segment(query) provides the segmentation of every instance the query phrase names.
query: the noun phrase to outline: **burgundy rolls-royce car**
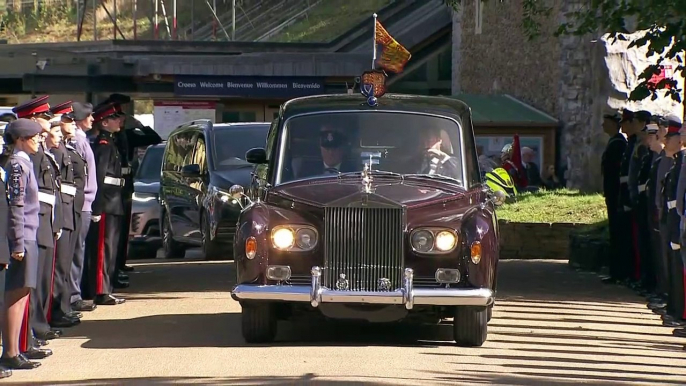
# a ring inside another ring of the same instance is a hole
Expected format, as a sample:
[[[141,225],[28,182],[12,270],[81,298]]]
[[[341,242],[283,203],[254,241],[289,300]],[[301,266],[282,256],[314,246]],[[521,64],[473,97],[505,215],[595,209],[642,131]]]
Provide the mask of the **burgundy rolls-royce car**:
[[[481,346],[487,338],[487,325],[495,298],[499,243],[495,206],[504,203],[504,195],[493,193],[482,180],[478,165],[470,108],[464,102],[449,98],[387,94],[379,99],[357,95],[328,95],[298,98],[284,103],[268,134],[266,147],[248,150],[246,160],[256,165],[252,184],[246,192],[237,184],[229,192],[242,208],[233,247],[238,281],[231,294],[242,305],[242,333],[247,342],[269,342],[275,338],[278,320],[289,319],[298,313],[317,312],[328,318],[365,320],[371,322],[419,321],[435,323],[452,317],[455,342],[464,346]]]

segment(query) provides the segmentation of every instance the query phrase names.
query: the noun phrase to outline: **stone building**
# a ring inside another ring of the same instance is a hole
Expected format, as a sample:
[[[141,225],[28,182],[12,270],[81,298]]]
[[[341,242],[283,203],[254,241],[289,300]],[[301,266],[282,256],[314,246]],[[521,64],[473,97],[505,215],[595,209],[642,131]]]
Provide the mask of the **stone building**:
[[[463,0],[460,12],[453,12],[452,42],[453,46],[452,94],[466,93],[509,94],[557,118],[560,122],[558,134],[558,166],[567,166],[568,186],[588,191],[600,190],[601,182],[599,166],[601,154],[608,139],[600,127],[603,112],[609,108],[645,109],[657,114],[683,114],[683,106],[667,97],[655,101],[627,102],[628,94],[639,83],[638,76],[654,59],[647,59],[644,50],[627,48],[627,43],[619,41],[613,44],[603,37],[586,36],[582,37],[572,36],[555,37],[554,32],[565,19],[566,14],[591,1],[585,0],[545,0],[551,8],[551,15],[540,18],[541,35],[533,40],[528,40],[522,28],[522,0],[489,1]]]

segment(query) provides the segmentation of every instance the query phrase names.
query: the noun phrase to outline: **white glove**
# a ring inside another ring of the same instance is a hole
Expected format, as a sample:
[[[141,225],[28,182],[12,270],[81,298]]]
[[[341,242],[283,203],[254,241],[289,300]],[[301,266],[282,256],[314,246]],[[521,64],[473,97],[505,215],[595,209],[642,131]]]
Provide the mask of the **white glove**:
[[[55,233],[55,240],[59,240],[62,234],[62,230],[59,230],[59,231]]]
[[[91,217],[91,220],[96,223],[100,221],[101,217],[100,215],[95,215]]]
[[[677,244],[670,242],[670,246],[672,250],[680,250],[680,244]]]

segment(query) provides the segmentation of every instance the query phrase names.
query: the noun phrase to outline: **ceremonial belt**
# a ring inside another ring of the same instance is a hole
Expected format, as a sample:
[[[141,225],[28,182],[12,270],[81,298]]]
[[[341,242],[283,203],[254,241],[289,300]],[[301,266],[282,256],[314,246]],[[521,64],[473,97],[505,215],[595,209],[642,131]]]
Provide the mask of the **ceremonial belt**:
[[[668,209],[675,209],[676,207],[676,200],[672,200],[667,202]]]
[[[639,192],[644,192],[646,189],[647,184],[641,184],[643,185],[638,185],[638,192],[641,193]]]
[[[67,194],[67,195],[71,196],[75,196],[75,195],[77,191],[77,187],[73,185],[67,184],[62,184],[60,189],[61,193]]]
[[[620,183],[628,183],[629,177],[627,176],[620,176]]]
[[[104,179],[104,183],[108,185],[118,186],[121,187],[125,185],[125,181],[123,178],[109,177],[105,177]]]
[[[131,173],[131,168],[129,167],[122,167],[121,169],[121,173],[125,175]]]
[[[45,193],[39,191],[38,193],[38,197],[39,201],[47,204],[54,207],[56,198],[54,194]]]

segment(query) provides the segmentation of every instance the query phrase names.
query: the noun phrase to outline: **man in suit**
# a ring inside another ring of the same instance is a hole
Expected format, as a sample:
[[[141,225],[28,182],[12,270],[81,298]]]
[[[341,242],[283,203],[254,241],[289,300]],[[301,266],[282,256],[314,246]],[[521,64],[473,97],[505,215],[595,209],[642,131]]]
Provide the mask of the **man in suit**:
[[[357,171],[361,170],[361,167],[356,167],[354,163],[347,157],[350,149],[350,143],[347,135],[341,131],[329,126],[324,126],[320,129],[319,136],[320,153],[321,159],[313,161],[306,160],[300,157],[296,154],[293,161],[293,170],[296,178],[325,175],[337,175],[341,173]]]

